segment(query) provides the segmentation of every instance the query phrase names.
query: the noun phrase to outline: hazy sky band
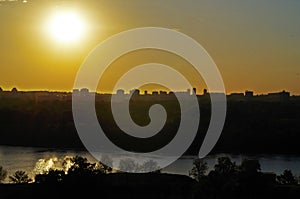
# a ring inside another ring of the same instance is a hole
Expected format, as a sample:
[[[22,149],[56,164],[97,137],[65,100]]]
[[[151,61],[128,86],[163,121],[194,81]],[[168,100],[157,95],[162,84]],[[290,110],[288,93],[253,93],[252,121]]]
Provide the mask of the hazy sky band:
[[[284,89],[288,90],[295,94],[300,94],[300,28],[299,24],[300,18],[300,0],[294,0],[239,0],[185,1],[148,1],[144,0],[134,1],[98,1],[94,0],[78,1],[48,1],[44,0],[34,1],[29,0],[27,4],[17,3],[1,3],[0,14],[0,88],[9,89],[15,86],[21,89],[31,90],[35,89],[66,90],[71,90],[77,70],[84,59],[92,48],[111,35],[131,28],[149,26],[157,26],[175,29],[192,37],[205,47],[218,66],[222,74],[227,92],[243,91],[247,89],[253,90],[258,93],[277,91]],[[53,42],[44,30],[44,25],[50,14],[54,9],[75,9],[83,16],[88,26],[85,37],[79,42],[68,45],[63,45]]]

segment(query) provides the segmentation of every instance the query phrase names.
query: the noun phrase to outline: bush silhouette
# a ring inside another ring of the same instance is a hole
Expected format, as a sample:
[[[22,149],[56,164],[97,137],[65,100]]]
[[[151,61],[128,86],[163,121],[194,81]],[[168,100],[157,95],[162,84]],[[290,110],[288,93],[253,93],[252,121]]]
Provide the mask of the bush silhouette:
[[[198,182],[202,180],[205,175],[208,169],[207,163],[201,159],[198,158],[193,161],[193,168],[189,172],[189,176],[190,176],[197,180]]]
[[[231,175],[235,173],[237,171],[237,167],[235,163],[231,161],[232,160],[228,157],[219,157],[217,161],[219,162],[214,166],[215,172],[221,175]]]
[[[107,166],[107,165],[100,162],[99,163],[100,167],[103,171],[103,173],[107,174],[112,172],[112,168],[109,166]],[[113,165],[113,160],[107,155],[102,155],[101,160],[102,162],[109,163],[111,165]]]
[[[65,177],[65,172],[62,170],[50,170],[50,171],[44,174],[39,174],[35,176],[35,182],[38,183],[47,183],[52,184],[59,183],[63,181]]]
[[[65,169],[52,169],[47,172],[43,174],[37,174],[35,177],[35,182],[38,183],[48,183],[52,184],[64,182],[71,183],[76,183],[81,182],[79,183],[91,182],[94,180],[96,180],[99,175],[107,174],[111,172],[112,170],[111,168],[101,163],[101,162],[97,163],[93,163],[89,162],[86,158],[79,156],[75,156],[64,160],[62,164],[64,168]],[[65,165],[69,165],[68,167]]]
[[[298,184],[298,183],[295,177],[292,173],[291,170],[286,170],[288,169],[284,170],[283,174],[282,174],[279,176],[277,176],[277,181],[278,179],[279,184],[286,185],[294,185]]]
[[[12,175],[14,176],[9,176],[10,181],[17,184],[25,184],[31,182],[32,180],[25,171],[17,170],[19,171],[17,171]]]
[[[2,168],[4,167],[0,166],[0,182],[4,181],[5,180],[7,175],[7,171],[4,169]]]
[[[82,174],[87,173],[91,173],[96,170],[96,164],[94,163],[89,163],[87,159],[80,156],[76,156],[72,158],[71,157],[71,162],[72,166],[69,168],[68,173],[69,174],[78,173]]]
[[[139,164],[132,159],[128,158],[124,159],[121,159],[119,163],[120,170],[122,171],[131,172],[135,172],[139,170]]]
[[[146,172],[150,171],[152,173],[161,173],[161,172],[158,165],[156,161],[152,160],[149,160],[145,162],[141,165],[140,164],[140,169],[142,172]]]
[[[261,166],[258,160],[244,159],[241,164],[240,167],[241,172],[250,173],[252,174],[257,173],[261,170]]]

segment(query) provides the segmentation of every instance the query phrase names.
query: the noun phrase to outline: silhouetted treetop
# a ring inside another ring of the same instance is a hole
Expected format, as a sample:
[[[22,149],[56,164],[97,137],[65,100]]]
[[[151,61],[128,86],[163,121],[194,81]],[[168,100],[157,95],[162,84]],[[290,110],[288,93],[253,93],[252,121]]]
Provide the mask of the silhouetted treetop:
[[[25,171],[17,170],[19,171],[17,171],[11,176],[9,176],[10,181],[17,184],[25,184],[31,182],[32,180]]]
[[[233,163],[229,157],[219,157],[217,160],[217,164],[214,166],[215,170],[216,173],[224,175],[229,175],[233,174],[237,171],[237,167],[234,161]]]
[[[261,170],[261,166],[258,160],[250,159],[244,159],[241,164],[240,166],[240,170],[243,172],[250,173],[256,173],[260,171]]]
[[[193,161],[193,166],[191,170],[190,172],[189,170],[189,175],[198,181],[202,181],[201,180],[205,175],[208,169],[208,166],[206,162],[202,159],[201,159],[198,158]]]
[[[1,165],[0,167],[0,182],[4,181],[7,176],[7,172]]]
[[[288,169],[284,170],[283,174],[282,174],[279,176],[277,176],[277,179],[280,184],[287,185],[294,185],[298,184],[298,183],[295,177],[292,173],[291,170],[286,170]]]

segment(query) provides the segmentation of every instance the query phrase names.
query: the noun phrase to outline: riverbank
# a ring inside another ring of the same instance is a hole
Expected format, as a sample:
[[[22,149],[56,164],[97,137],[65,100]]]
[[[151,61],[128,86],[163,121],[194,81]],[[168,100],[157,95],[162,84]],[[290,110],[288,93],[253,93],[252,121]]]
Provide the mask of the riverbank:
[[[170,174],[159,174],[153,173],[143,174],[115,173],[102,176],[93,182],[84,181],[69,183],[37,184],[38,183],[24,184],[0,184],[0,189],[1,199],[20,198],[29,198],[33,199],[38,198],[48,199],[71,198],[139,198],[146,199],[154,198],[158,199],[162,198],[179,199],[183,198],[185,199],[200,198],[205,199],[210,197],[207,193],[207,184],[199,183],[191,178],[186,176]],[[299,197],[300,193],[300,189],[299,185],[284,185],[286,186],[261,187],[261,189],[257,194],[254,190],[255,195],[246,195],[252,198],[271,198],[280,197],[290,199]],[[231,193],[232,190],[226,190],[234,195],[232,198],[245,198],[245,193],[241,193],[242,189],[238,188]],[[227,196],[218,195],[217,190],[216,193],[210,193],[217,197],[214,198],[227,198]],[[225,190],[218,190],[223,192]]]
[[[166,174],[138,174],[118,173],[116,174],[111,174],[105,175],[95,181],[91,182],[83,181],[74,183],[40,184],[35,183],[27,184],[0,184],[0,191],[1,199],[18,198],[32,198],[30,199],[39,198],[47,199],[60,198],[90,198],[141,198],[145,199],[150,198],[168,198],[172,199],[181,198],[194,198],[193,187],[197,184],[196,181],[186,176]]]

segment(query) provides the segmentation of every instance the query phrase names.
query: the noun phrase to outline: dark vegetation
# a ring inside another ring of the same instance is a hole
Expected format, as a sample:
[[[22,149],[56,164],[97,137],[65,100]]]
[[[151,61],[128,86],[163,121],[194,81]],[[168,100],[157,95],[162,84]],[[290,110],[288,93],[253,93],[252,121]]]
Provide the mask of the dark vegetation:
[[[194,166],[190,173],[191,176],[195,178],[198,182],[196,191],[198,198],[298,198],[300,193],[300,188],[297,180],[290,170],[286,170],[279,176],[273,173],[265,173],[261,172],[260,163],[254,159],[244,159],[240,165],[236,165],[236,163],[231,161],[229,157],[219,157],[217,163],[213,170],[207,173],[206,163],[199,159],[194,161]]]
[[[229,99],[228,104],[227,115],[224,128],[221,136],[212,153],[270,153],[293,154],[300,154],[300,147],[299,143],[300,137],[300,98],[291,96],[289,101],[268,101],[256,99],[254,100],[233,100]],[[25,98],[20,94],[16,97],[10,97],[0,96],[0,123],[1,127],[0,136],[0,144],[5,145],[15,145],[44,147],[63,148],[84,149],[84,148],[77,134],[72,117],[71,100],[66,99],[62,100],[52,99],[38,101],[30,98]],[[96,101],[96,108],[100,124],[105,131],[110,140],[122,148],[128,150],[140,152],[146,152],[158,149],[170,142],[176,134],[180,120],[180,112],[179,105],[176,99],[167,99],[153,98],[146,100],[141,96],[133,97],[130,104],[131,115],[134,121],[140,125],[147,125],[150,121],[148,114],[149,107],[154,104],[159,103],[165,107],[168,115],[167,121],[161,132],[150,138],[136,138],[122,132],[115,123],[111,113],[109,96],[103,97],[99,96]],[[199,101],[201,117],[198,133],[195,140],[186,153],[195,155],[197,154],[208,127],[210,120],[210,102],[208,97],[199,96]]]
[[[193,167],[190,173],[191,177],[171,174],[165,174],[158,172],[140,174],[134,173],[123,173],[115,171],[101,163],[91,163],[85,158],[76,156],[71,158],[71,165],[66,171],[59,169],[51,169],[42,174],[37,174],[34,178],[33,183],[24,171],[17,171],[14,175],[9,177],[12,184],[0,184],[0,194],[2,199],[11,198],[62,198],[66,197],[69,198],[81,196],[88,197],[95,197],[96,195],[102,198],[200,198],[206,199],[215,198],[294,198],[299,198],[300,190],[300,186],[297,179],[290,170],[285,170],[282,174],[277,176],[273,173],[264,173],[260,171],[260,163],[254,159],[244,159],[240,165],[236,165],[229,157],[220,157],[215,165],[213,170],[209,171],[205,161],[198,159],[194,160]]]
[[[209,171],[206,163],[201,160],[195,160],[193,169],[189,172],[191,177],[155,172],[142,174],[117,172],[102,164],[89,163],[85,158],[76,156],[71,159],[72,165],[67,170],[57,169],[51,169],[45,173],[37,174],[32,180],[25,171],[17,171],[12,175],[7,177],[7,171],[0,166],[0,182],[6,179],[10,180],[11,184],[0,184],[0,198],[74,198],[80,196],[88,197],[111,198],[213,198],[299,198],[300,194],[299,182],[290,170],[285,170],[281,175],[260,172],[260,163],[255,160],[243,160],[240,166],[225,157],[219,158],[213,170]],[[300,154],[300,121],[300,99],[292,97],[288,101],[240,100],[229,100],[227,115],[223,132],[212,153],[271,153]],[[84,148],[78,136],[73,122],[71,106],[71,100],[59,100],[55,99],[39,100],[23,98],[21,94],[15,97],[0,96],[0,144],[5,145],[35,146],[55,148],[69,148],[82,150]],[[179,105],[176,99],[158,99],[145,100],[140,97],[132,98],[130,105],[131,115],[134,121],[141,126],[149,123],[148,111],[150,106],[157,103],[162,104],[166,109],[168,116],[167,121],[161,132],[151,138],[141,139],[128,136],[119,129],[112,118],[109,97],[104,98],[98,98],[96,102],[96,109],[99,121],[109,139],[119,146],[127,150],[142,152],[153,151],[167,144],[176,134],[180,120],[180,112]],[[208,97],[199,97],[201,119],[196,139],[185,154],[197,154],[210,121],[210,102]],[[129,160],[120,162],[120,168],[130,165],[130,170],[134,172],[137,167],[144,166],[156,166],[152,163],[139,165]]]
[[[294,154],[300,154],[300,148],[299,142],[300,134],[300,100],[295,100],[291,99],[290,101],[282,102],[265,102],[261,101],[245,102],[228,102],[228,108],[226,120],[223,132],[215,150],[220,152],[245,153]]]

